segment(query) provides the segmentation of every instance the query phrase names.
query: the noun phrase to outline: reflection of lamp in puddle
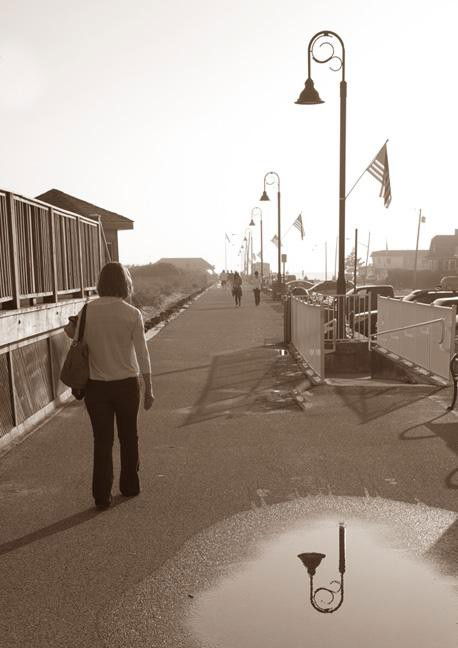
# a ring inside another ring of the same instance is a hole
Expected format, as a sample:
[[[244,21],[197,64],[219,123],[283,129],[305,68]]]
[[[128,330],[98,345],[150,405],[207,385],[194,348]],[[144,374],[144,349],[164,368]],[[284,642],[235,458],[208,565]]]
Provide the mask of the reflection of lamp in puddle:
[[[339,523],[339,564],[340,582],[336,580],[331,581],[330,585],[337,584],[339,589],[332,590],[331,588],[320,587],[315,590],[313,588],[313,578],[320,563],[325,558],[325,554],[317,553],[302,553],[297,556],[302,562],[306,568],[310,579],[310,601],[313,608],[322,613],[330,613],[334,612],[341,607],[344,597],[344,583],[345,561],[345,527],[343,523]],[[337,594],[341,594],[335,605],[334,601]]]

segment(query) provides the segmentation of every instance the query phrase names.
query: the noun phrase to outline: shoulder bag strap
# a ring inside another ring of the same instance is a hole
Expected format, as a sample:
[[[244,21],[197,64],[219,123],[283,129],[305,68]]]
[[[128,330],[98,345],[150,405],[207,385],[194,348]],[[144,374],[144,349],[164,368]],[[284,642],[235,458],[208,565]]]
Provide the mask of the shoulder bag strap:
[[[86,303],[83,308],[81,312],[81,317],[79,322],[78,333],[77,341],[79,342],[83,339],[85,327],[86,319],[87,303]]]

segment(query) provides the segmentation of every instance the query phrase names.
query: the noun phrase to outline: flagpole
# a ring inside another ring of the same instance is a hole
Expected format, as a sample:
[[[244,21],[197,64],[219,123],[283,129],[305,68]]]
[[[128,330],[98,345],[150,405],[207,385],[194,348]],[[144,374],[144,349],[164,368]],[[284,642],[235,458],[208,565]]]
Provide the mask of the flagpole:
[[[369,231],[368,236],[367,252],[366,256],[365,273],[365,282],[367,283],[368,266],[368,262],[370,243],[370,233]]]
[[[346,200],[352,192],[356,186],[362,178],[368,169],[370,167],[377,157],[378,153],[377,154],[371,161],[364,170],[353,185],[352,186],[349,192],[346,194],[345,199]],[[385,147],[389,140],[387,139],[384,145]]]
[[[421,217],[421,209],[420,207],[418,219],[417,235],[416,242],[416,246],[414,262],[414,273],[413,288],[416,289],[417,285],[417,261],[418,255],[419,237],[420,233]]]
[[[355,232],[355,241],[354,246],[355,244],[354,253],[354,290],[356,289],[357,281],[357,257],[358,237],[358,230],[356,227]]]
[[[225,233],[225,262],[224,271],[227,272],[227,233]]]

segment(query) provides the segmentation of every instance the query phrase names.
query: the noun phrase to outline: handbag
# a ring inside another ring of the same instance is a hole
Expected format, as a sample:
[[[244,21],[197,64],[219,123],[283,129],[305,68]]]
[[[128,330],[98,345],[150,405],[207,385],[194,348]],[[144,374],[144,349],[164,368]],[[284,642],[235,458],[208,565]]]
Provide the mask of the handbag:
[[[74,339],[69,349],[60,374],[60,378],[63,383],[72,389],[72,393],[79,401],[84,397],[86,385],[89,379],[89,371],[88,348],[87,344],[83,340],[86,318],[87,304],[85,304],[82,310],[76,339]]]

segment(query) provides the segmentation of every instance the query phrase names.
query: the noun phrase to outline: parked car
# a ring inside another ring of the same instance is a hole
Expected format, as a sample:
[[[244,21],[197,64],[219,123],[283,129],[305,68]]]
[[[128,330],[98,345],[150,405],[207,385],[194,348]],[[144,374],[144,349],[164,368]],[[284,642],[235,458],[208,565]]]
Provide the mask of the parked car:
[[[310,292],[314,292],[319,293],[323,295],[332,296],[336,294],[337,286],[337,280],[326,280],[315,283],[310,289]],[[346,281],[346,285],[348,289],[353,288],[353,283],[350,281]]]
[[[286,283],[287,293],[291,295],[308,295],[308,290],[313,284],[312,282],[305,280],[293,280]]]
[[[458,312],[458,294],[453,297],[443,297],[435,300],[431,305],[436,306],[449,307],[456,306]],[[456,315],[455,334],[456,338],[458,334],[458,314]]]
[[[373,285],[366,285],[358,286],[347,291],[347,296],[351,296],[353,295],[361,297],[369,296],[369,310],[377,310],[377,296],[394,297],[394,290],[392,285]],[[355,303],[356,312],[359,312],[358,305]],[[357,301],[355,300],[348,300],[349,305],[351,301]]]
[[[438,299],[456,297],[458,297],[458,290],[445,290],[438,288],[434,288],[432,289],[418,289],[413,291],[407,295],[402,298],[402,301],[412,301],[420,303],[431,304]]]

